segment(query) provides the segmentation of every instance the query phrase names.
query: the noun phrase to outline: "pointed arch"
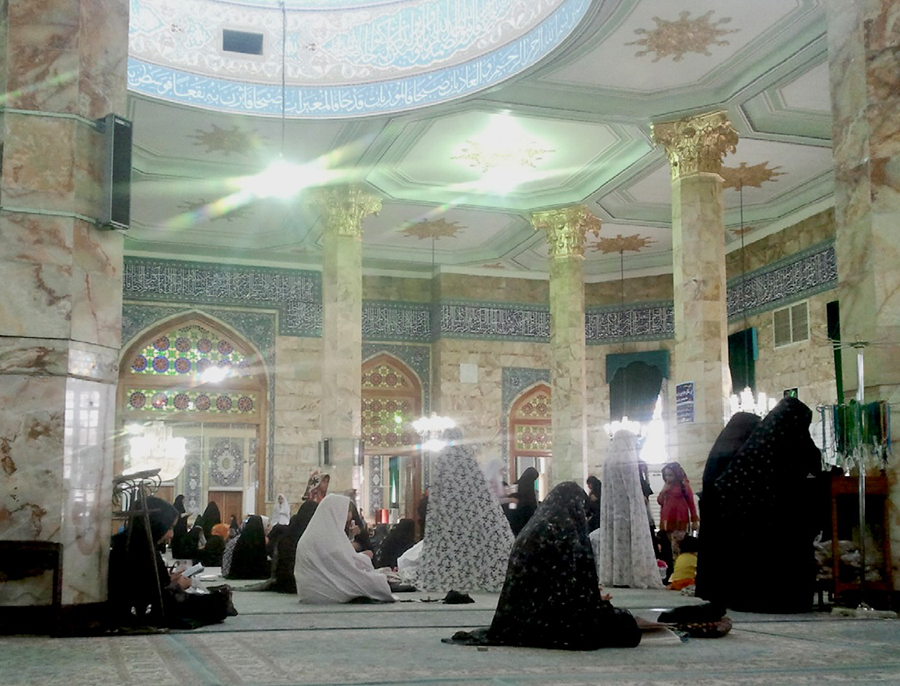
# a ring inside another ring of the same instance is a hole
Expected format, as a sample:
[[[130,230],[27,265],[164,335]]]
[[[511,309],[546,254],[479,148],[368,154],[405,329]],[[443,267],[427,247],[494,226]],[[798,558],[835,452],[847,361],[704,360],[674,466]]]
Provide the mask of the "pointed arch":
[[[380,353],[364,361],[362,368],[362,434],[368,449],[386,448],[393,451],[402,452],[414,450],[419,438],[412,427],[412,422],[421,415],[423,403],[421,382],[417,374],[398,358],[388,353]]]
[[[215,446],[202,449],[209,459],[210,490],[216,483],[233,490],[244,480],[240,473],[244,461],[255,466],[247,476],[250,484],[256,483],[255,495],[249,486],[243,488],[251,508],[255,499],[257,512],[264,508],[268,445],[267,425],[269,397],[269,374],[263,353],[243,335],[227,324],[200,311],[191,310],[158,321],[134,336],[121,352],[117,394],[118,422],[121,428],[127,424],[160,421],[176,425],[181,431],[190,426],[217,426],[216,432],[224,435]],[[183,476],[188,481],[200,481],[199,462],[195,465],[189,461]],[[116,447],[116,470],[121,471],[126,448],[123,444]],[[240,427],[251,435],[242,439],[224,438],[225,433],[236,431]],[[197,486],[194,501],[204,504],[207,494]],[[240,464],[233,459],[239,452],[242,456]],[[223,453],[225,442],[231,453]],[[214,498],[212,489],[208,496]]]
[[[552,421],[551,388],[547,383],[539,382],[525,389],[515,398],[510,407],[509,418],[509,469],[510,479],[514,480],[519,471],[517,467],[517,458],[548,458],[552,456]]]

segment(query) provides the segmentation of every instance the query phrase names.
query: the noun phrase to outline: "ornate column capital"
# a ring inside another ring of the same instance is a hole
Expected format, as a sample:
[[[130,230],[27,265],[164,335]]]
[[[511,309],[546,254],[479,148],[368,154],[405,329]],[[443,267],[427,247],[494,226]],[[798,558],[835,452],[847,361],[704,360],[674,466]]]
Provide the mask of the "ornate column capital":
[[[325,227],[326,234],[359,238],[363,235],[361,225],[364,218],[372,214],[377,214],[381,209],[381,199],[359,186],[335,186],[318,188],[311,191],[312,204],[321,214]]]
[[[571,206],[562,208],[531,213],[531,222],[535,230],[545,230],[550,248],[550,258],[562,258],[576,256],[583,257],[585,235],[589,231],[597,236],[601,227],[601,220],[592,215],[585,206]]]
[[[716,111],[674,121],[652,124],[652,136],[655,143],[664,145],[671,167],[673,180],[705,172],[718,173],[721,168],[723,157],[730,152],[735,152],[738,136],[727,117],[727,113],[723,111]]]

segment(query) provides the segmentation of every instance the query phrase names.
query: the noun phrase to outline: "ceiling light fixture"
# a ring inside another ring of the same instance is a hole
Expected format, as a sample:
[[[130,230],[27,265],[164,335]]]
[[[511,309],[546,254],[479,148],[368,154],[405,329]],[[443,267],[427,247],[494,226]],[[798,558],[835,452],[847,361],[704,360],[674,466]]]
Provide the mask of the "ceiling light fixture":
[[[319,160],[307,165],[299,165],[288,162],[284,159],[286,128],[286,11],[285,0],[281,0],[280,4],[282,25],[281,48],[281,114],[280,149],[278,159],[261,173],[244,179],[241,185],[244,191],[248,192],[259,198],[273,197],[283,199],[289,199],[306,187],[322,182],[326,172]]]

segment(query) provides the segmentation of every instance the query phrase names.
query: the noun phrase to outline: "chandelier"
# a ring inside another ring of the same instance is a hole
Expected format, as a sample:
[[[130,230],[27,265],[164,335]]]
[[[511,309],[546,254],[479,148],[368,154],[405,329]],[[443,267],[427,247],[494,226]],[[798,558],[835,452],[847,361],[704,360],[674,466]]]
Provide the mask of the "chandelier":
[[[604,425],[604,429],[611,438],[620,430],[625,430],[640,436],[643,430],[643,425],[639,422],[631,420],[626,416],[623,416],[621,420],[616,420]]]
[[[159,469],[159,477],[162,482],[170,481],[176,478],[184,468],[186,453],[186,439],[173,437],[171,428],[161,421],[156,421],[143,424],[133,424],[126,427],[126,432],[130,435],[129,444],[129,466],[124,473],[128,474]]]
[[[442,438],[444,432],[456,426],[455,422],[452,418],[440,416],[433,412],[429,417],[422,417],[413,422],[413,429],[423,438],[422,449],[429,452],[438,452],[447,446],[447,441]]]

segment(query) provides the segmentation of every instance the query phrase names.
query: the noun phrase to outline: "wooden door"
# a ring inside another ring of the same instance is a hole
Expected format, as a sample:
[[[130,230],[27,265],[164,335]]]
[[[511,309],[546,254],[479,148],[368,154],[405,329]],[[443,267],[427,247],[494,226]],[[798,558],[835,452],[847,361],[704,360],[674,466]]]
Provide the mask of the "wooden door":
[[[243,493],[239,491],[210,490],[208,493],[208,501],[216,503],[219,509],[223,523],[229,524],[231,520],[231,516],[234,515],[240,524],[243,519],[242,505],[243,503]]]
[[[156,491],[153,495],[170,503],[173,503],[175,495],[174,492],[174,486],[170,485],[161,485]]]

